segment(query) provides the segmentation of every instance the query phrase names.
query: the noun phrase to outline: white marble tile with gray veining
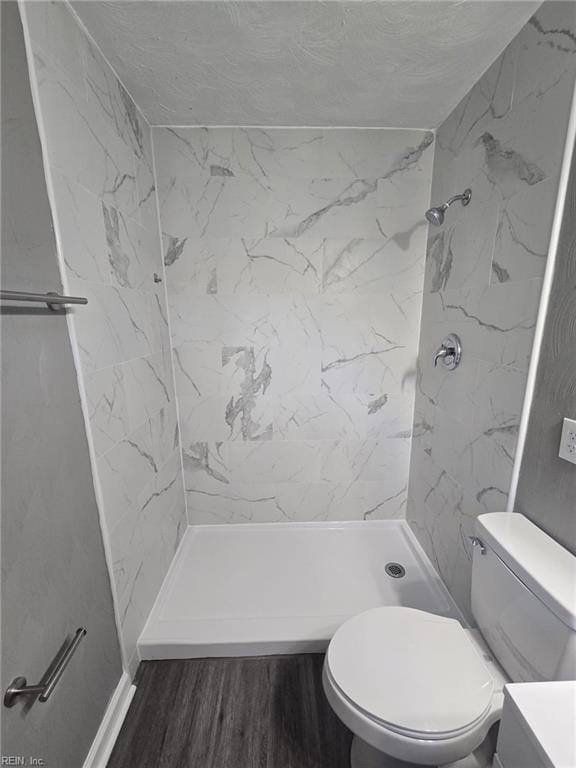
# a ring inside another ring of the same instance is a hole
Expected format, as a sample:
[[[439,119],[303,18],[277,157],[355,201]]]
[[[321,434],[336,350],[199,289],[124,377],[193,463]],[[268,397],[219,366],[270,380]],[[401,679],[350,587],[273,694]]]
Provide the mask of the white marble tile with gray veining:
[[[161,169],[158,173],[158,190],[162,230],[180,240],[184,238],[223,237],[260,237],[266,234],[268,212],[272,206],[272,200],[265,182],[249,178],[231,179],[210,176],[206,177],[164,176]]]
[[[422,328],[421,345],[421,361],[423,366],[432,365],[433,356],[445,334],[453,332],[459,335],[474,358],[527,370],[532,344],[542,281],[531,279],[519,283],[511,282],[483,287],[473,286],[469,289],[427,295],[424,304],[424,316],[426,320]]]
[[[364,395],[360,397],[366,420],[366,437],[370,439],[408,439],[412,437],[412,429],[414,402],[414,394],[413,390],[408,393],[402,394],[383,393],[375,396],[369,395]]]
[[[252,347],[231,347],[225,346],[222,350],[222,386],[227,398],[224,419],[230,431],[229,439],[235,438],[247,441],[258,440],[272,440],[274,431],[274,414],[270,400],[266,395],[272,376],[272,369],[268,361],[266,351],[256,350]]]
[[[122,516],[135,502],[142,488],[154,482],[156,476],[179,446],[176,412],[173,406],[169,406],[157,412],[154,416],[124,438],[98,460],[97,464],[103,499],[106,522],[110,529],[119,521]]]
[[[254,522],[287,522],[277,505],[275,493],[276,486],[272,484],[241,484],[235,483],[226,486],[217,492],[200,490],[186,486],[186,498],[188,517],[191,524],[208,524]]]
[[[175,360],[190,520],[233,522],[252,520],[357,519],[402,515],[405,507],[414,381],[422,291],[426,229],[423,214],[428,204],[434,136],[423,131],[333,131],[206,129],[168,131],[154,130],[163,231],[170,234],[165,240],[165,255]],[[339,470],[323,478],[330,466],[322,461],[329,444],[340,451]]]
[[[277,202],[268,217],[267,232],[271,237],[299,238],[304,236],[341,237],[353,236],[379,238],[382,234],[382,228],[378,218],[385,213],[380,211],[379,182],[377,178],[364,179],[330,179],[298,180],[284,179],[275,183],[269,183],[269,192]]]
[[[432,418],[426,413],[418,426],[428,423],[428,430],[424,430],[422,444],[431,458],[472,494],[483,494],[488,489],[497,489],[505,495],[510,481],[518,433],[526,373],[512,368],[475,361],[467,370],[476,372],[464,378],[461,385],[469,390],[465,396],[460,393],[453,397],[454,387],[447,390],[444,385],[437,393]]]
[[[166,350],[170,348],[171,344],[171,338],[169,322],[169,314],[167,298],[167,294],[162,280],[158,283],[153,279],[151,297],[152,308],[150,311],[154,331],[158,345],[161,349]]]
[[[173,348],[172,353],[176,389],[179,398],[187,398],[192,400],[203,397],[219,395],[222,390],[222,345],[218,343],[189,342]]]
[[[145,291],[123,289],[76,280],[71,280],[70,289],[73,295],[86,296],[89,300],[87,306],[75,312],[75,321],[82,364],[86,372],[93,371],[137,357],[146,357],[166,346],[167,331],[165,319],[155,294]]]
[[[131,431],[129,427],[128,412],[123,368],[119,365],[106,368],[85,376],[85,385],[92,440],[96,454],[101,455],[112,448],[120,440]]]
[[[392,483],[384,482],[325,482],[280,484],[276,486],[276,503],[284,516],[284,520],[303,521],[311,520],[342,521],[351,520],[390,519],[404,516],[407,490],[405,482],[406,478],[397,476]]]
[[[310,235],[323,237],[353,236],[398,238],[404,248],[415,230],[422,226],[422,211],[414,218],[415,200],[429,181],[431,170],[431,134],[420,134],[415,146],[402,146],[397,135],[404,132],[360,132],[363,141],[371,145],[369,138],[373,135],[377,142],[389,133],[394,134],[396,145],[388,158],[386,167],[373,169],[366,177],[355,177],[348,166],[345,180],[338,177],[339,169],[332,164],[332,178],[310,178],[304,179],[273,175],[262,178],[247,176],[237,178],[231,174],[187,177],[185,170],[173,168],[168,160],[165,171],[159,161],[160,189],[163,227],[181,242],[186,237],[217,235],[224,232],[228,235],[256,238],[266,236],[288,238],[299,238]],[[330,156],[342,160],[342,146]],[[354,131],[348,131],[349,142],[354,150]],[[218,137],[222,129],[213,129],[210,133]],[[367,147],[362,147],[361,154],[367,159]],[[344,140],[334,138],[330,132],[330,142]],[[207,131],[202,131],[198,136],[207,137]],[[424,193],[421,205],[427,200]]]
[[[448,412],[436,410],[435,419],[430,447],[425,452],[430,459],[479,503],[486,495],[497,498],[500,505],[504,506],[510,482],[515,452],[518,429],[518,419],[513,415],[507,416],[501,415],[497,424],[469,424],[456,419]]]
[[[297,128],[293,129],[231,128],[212,129],[206,128],[154,129],[155,143],[159,164],[167,175],[238,177],[243,176],[262,177],[313,178],[331,177],[336,178],[391,177],[408,168],[420,167],[431,161],[426,153],[433,141],[433,134],[424,131],[355,129],[322,130]]]
[[[424,254],[426,242],[426,226],[422,225],[407,235],[393,235],[390,239],[368,240],[360,238],[342,240],[329,238],[325,240],[323,252],[322,289],[324,293],[374,293],[386,295],[387,302],[403,304],[410,296],[421,292],[424,272]]]
[[[221,442],[197,441],[183,441],[182,450],[183,467],[185,483],[187,490],[193,490],[217,491],[230,484],[230,475],[223,449],[225,444]]]
[[[285,176],[299,178],[307,178],[323,175],[323,160],[324,132],[316,129],[290,129],[228,128],[214,129],[200,127],[196,128],[154,128],[154,138],[158,163],[164,174],[173,175],[234,178],[240,176],[264,177],[271,176]]]
[[[530,356],[542,284],[541,280],[533,279],[524,281],[489,286],[478,292],[473,291],[468,297],[458,292],[447,292],[443,298],[447,321],[456,321],[466,336],[467,342],[477,358],[505,365],[510,365],[527,371]]]
[[[163,238],[164,244],[164,262],[169,283],[187,283],[190,294],[283,293],[317,293],[320,287],[323,244],[322,238],[292,240],[276,238],[261,239],[239,238],[188,238],[165,234]]]
[[[216,297],[211,295],[194,295],[193,301],[190,300],[187,285],[179,283],[170,287],[168,294],[168,303],[171,326],[172,346],[178,347],[184,344],[191,343],[204,345],[212,343],[221,343],[223,322],[222,311]]]
[[[52,175],[55,197],[58,202],[55,213],[60,237],[62,256],[69,277],[100,283],[109,283],[109,268],[107,256],[106,234],[102,214],[102,205],[98,197],[54,170]]]
[[[101,206],[101,214],[103,218],[106,240],[108,266],[110,278],[109,282],[122,288],[140,288],[151,290],[154,286],[153,275],[162,271],[158,233],[152,229],[141,226],[114,207],[103,202]]]
[[[276,237],[282,238],[363,236],[377,238],[382,236],[378,223],[379,209],[378,179],[294,179],[282,177],[255,178],[247,176],[233,178],[209,176],[208,178],[159,177],[159,192],[163,230],[181,237],[221,237],[224,233],[229,237],[251,238]]]
[[[393,436],[382,436],[379,440],[354,440],[323,441],[320,446],[319,480],[333,482],[357,482],[378,481],[386,485],[393,486],[397,478],[404,478],[408,476],[410,452],[410,436],[397,437]]]
[[[319,293],[322,276],[322,261],[324,242],[322,238],[300,238],[296,239],[280,238],[246,239],[229,240],[227,246],[219,249],[217,258],[218,292],[223,294],[244,293],[256,293],[275,294],[279,293],[314,294]]]
[[[85,52],[86,84],[87,98],[94,107],[113,135],[119,138],[132,150],[134,157],[136,192],[132,207],[125,212],[146,226],[152,218],[156,218],[155,184],[153,168],[153,158],[150,129],[132,99],[105,60],[93,45],[89,43]]]
[[[151,453],[149,437],[149,425],[146,424],[124,438],[98,460],[97,464],[104,505],[104,513],[108,529],[112,530],[127,511],[131,509],[142,487],[151,484],[155,475],[160,468],[158,457]]]
[[[426,290],[433,292],[451,289],[467,288],[472,285],[487,285],[489,281],[496,233],[498,209],[494,201],[475,201],[473,208],[456,208],[450,211],[450,218],[442,228],[431,228],[428,244],[426,283]]]
[[[53,1],[51,2],[31,2],[25,6],[26,25],[33,51],[39,54],[77,89],[80,95],[86,95],[85,56],[88,42],[68,6],[63,3]]]
[[[321,348],[319,343],[307,341],[306,339],[296,339],[284,336],[287,341],[283,343],[277,339],[272,339],[272,343],[267,348],[267,361],[272,371],[268,392],[272,398],[290,394],[318,395],[322,390],[321,369],[320,365],[321,355]]]
[[[470,402],[475,404],[471,416],[474,424],[486,430],[487,434],[492,434],[501,428],[505,430],[514,426],[516,433],[519,426],[526,384],[526,371],[509,366],[496,364],[479,360],[477,364],[477,375],[475,385],[470,387]]]
[[[442,229],[430,228],[414,421],[408,512],[408,520],[461,608],[468,614],[471,559],[469,540],[477,514],[506,508],[548,245],[554,201],[576,71],[576,11],[570,3],[545,3],[437,132],[432,198],[435,205],[468,186],[472,188],[472,203],[466,208],[452,208]],[[459,333],[465,352],[460,366],[454,373],[434,369],[430,360],[447,332]]]
[[[499,209],[497,227],[493,253],[491,282],[495,283],[536,278],[543,278],[545,270],[557,192],[557,183],[555,179],[548,179],[536,186],[523,191],[504,202]]]
[[[323,351],[322,366],[322,387],[333,394],[360,394],[377,397],[382,390],[396,394],[413,391],[416,362],[416,351],[403,346],[383,344],[379,347],[368,351],[354,353],[346,355],[333,348],[328,348]]]
[[[387,129],[383,130],[339,129],[325,131],[323,141],[324,176],[338,178],[366,178],[375,177],[395,184],[402,178],[411,174],[418,175],[429,182],[432,172],[434,133],[427,131],[418,131]]]
[[[547,178],[546,170],[542,167],[536,154],[529,151],[524,151],[517,139],[514,143],[507,141],[506,133],[503,129],[500,133],[485,131],[477,140],[476,145],[481,148],[484,156],[484,172],[495,193],[505,199],[527,188],[536,186]]]
[[[339,521],[402,518],[405,512],[407,486],[401,484],[404,478],[396,478],[395,486],[391,488],[384,483],[376,482],[341,483],[316,482],[308,483],[242,484],[235,483],[222,487],[217,493],[187,488],[187,502],[190,519],[195,524],[264,522]]]
[[[268,345],[274,338],[279,339],[281,335],[281,323],[290,323],[290,318],[278,315],[276,308],[284,297],[280,297],[274,300],[266,294],[246,295],[219,295],[213,298],[219,311],[220,323],[220,334],[219,338],[223,346],[253,346],[258,347]],[[299,297],[294,297],[295,303]]]
[[[320,444],[315,441],[261,441],[245,442],[238,441],[225,443],[223,450],[231,482],[248,483],[294,483],[312,481],[318,479],[320,456]]]
[[[137,358],[122,364],[127,405],[128,421],[131,430],[153,417],[160,409],[165,408],[174,401],[169,352],[165,350],[148,357]]]
[[[574,58],[576,54],[576,10],[573,5],[560,2],[549,2],[542,5],[517,37],[517,46],[519,50],[519,66],[516,79],[515,102],[522,102],[527,99],[537,100],[567,77],[570,71],[574,74]]]
[[[137,567],[152,554],[152,550],[158,545],[157,556],[163,565],[169,564],[184,529],[183,489],[179,453],[175,452],[150,483],[141,488],[135,503],[129,507],[113,529],[112,545],[118,589],[125,612],[129,607],[129,601],[125,598],[137,579]]]
[[[316,304],[323,347],[339,349],[343,355],[348,355],[382,349],[414,346],[414,337],[418,330],[419,318],[422,295],[422,287],[408,280],[403,284],[399,281],[392,284],[386,297],[388,301],[384,302],[380,294],[350,294],[334,296],[325,296]]]
[[[218,274],[217,265],[221,253],[228,250],[231,246],[231,241],[224,239],[196,239],[163,233],[162,238],[164,263],[167,281],[170,286],[181,283],[185,285],[186,292],[190,295],[214,294],[218,293]]]
[[[417,459],[418,469],[424,482],[419,497],[419,514],[413,519],[408,511],[409,522],[416,532],[420,541],[444,582],[458,601],[459,607],[469,616],[469,597],[471,566],[471,554],[468,536],[473,533],[474,515],[466,513],[466,496],[464,490],[442,468],[438,467],[425,456],[420,455]]]
[[[420,292],[416,292],[411,299],[402,303],[392,301],[384,306],[378,293],[361,296],[347,295],[324,299],[319,313],[322,342],[322,384],[331,392],[366,394],[397,393],[411,389],[416,355],[415,340],[420,308]]]
[[[76,182],[100,197],[105,202],[116,207],[129,215],[139,208],[134,154],[130,148],[110,131],[92,105],[77,92],[72,84],[39,54],[35,54],[35,66],[38,83],[39,100],[44,122],[49,161],[71,180]]]
[[[557,176],[561,167],[562,153],[560,149],[564,142],[566,133],[565,118],[572,96],[576,71],[576,11],[571,3],[549,2],[542,5],[517,38],[517,61],[513,108],[503,122],[501,139],[509,145],[514,137],[514,148],[535,163],[549,179]]]
[[[153,229],[144,228],[113,206],[100,201],[97,196],[55,171],[54,175],[55,193],[58,203],[57,214],[65,265],[70,277],[125,288],[143,288],[151,290],[153,285],[153,273],[162,271],[157,234]]]
[[[179,415],[183,446],[193,442],[206,442],[213,441],[220,442],[228,440],[231,436],[230,426],[226,421],[226,411],[229,401],[229,397],[220,395],[195,396],[178,396]]]
[[[305,297],[294,295],[277,295],[271,300],[267,295],[252,295],[218,296],[218,305],[221,311],[221,341],[226,348],[253,348],[256,357],[262,361],[266,358],[266,365],[269,370],[267,392],[272,395],[295,391],[317,394],[320,390],[320,340],[314,304]],[[222,387],[227,391],[225,382]]]
[[[437,134],[437,145],[456,156],[464,146],[474,143],[488,125],[496,125],[511,111],[515,83],[517,62],[517,44],[510,44],[442,124],[442,131]]]
[[[151,130],[148,125],[144,125],[143,138],[142,136],[143,157],[138,157],[136,163],[136,182],[138,197],[138,205],[140,220],[145,226],[152,221],[154,226],[158,227],[156,184],[154,165],[153,149],[151,135]]]
[[[334,395],[325,391],[317,395],[299,393],[280,395],[276,400],[274,406],[274,439],[294,440],[363,439],[366,434],[367,408],[361,398],[355,395]]]
[[[141,490],[135,503],[128,509],[112,531],[112,546],[114,575],[119,602],[119,612],[125,642],[131,647],[135,647],[139,634],[175,552],[186,525],[182,480],[179,453],[176,452],[155,477],[153,481]]]
[[[422,398],[418,398],[415,402],[412,429],[411,460],[410,465],[410,485],[412,481],[413,458],[415,450],[422,452],[429,456],[432,452],[434,437],[434,427],[436,415],[436,410],[431,406]],[[410,490],[410,498],[412,498],[412,493]]]
[[[144,135],[148,128],[133,101],[108,64],[93,44],[86,45],[85,56],[87,98],[97,108],[100,115],[107,124],[109,129],[131,148],[138,159],[145,159]]]

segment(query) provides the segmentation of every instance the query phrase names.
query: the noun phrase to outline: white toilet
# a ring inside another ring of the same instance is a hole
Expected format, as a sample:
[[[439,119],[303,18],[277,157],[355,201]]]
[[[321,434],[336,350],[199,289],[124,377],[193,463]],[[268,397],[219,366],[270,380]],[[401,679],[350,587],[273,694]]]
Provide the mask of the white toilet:
[[[479,630],[464,629],[458,621],[405,607],[381,607],[362,613],[345,622],[336,632],[327,651],[323,674],[324,691],[335,713],[354,734],[351,757],[351,768],[386,768],[407,765],[445,766],[460,761],[458,767],[477,765],[472,754],[482,745],[492,725],[501,718],[504,683],[576,679],[576,558],[520,513],[492,513],[479,516],[473,559],[471,605]]]

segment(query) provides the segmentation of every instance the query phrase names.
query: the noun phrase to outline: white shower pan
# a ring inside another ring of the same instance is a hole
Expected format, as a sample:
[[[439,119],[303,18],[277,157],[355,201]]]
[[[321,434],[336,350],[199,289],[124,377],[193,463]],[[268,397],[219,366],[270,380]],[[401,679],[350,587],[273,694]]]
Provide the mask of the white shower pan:
[[[140,656],[143,660],[323,652],[338,627],[354,614],[378,606],[403,605],[461,619],[457,607],[404,520],[335,523],[305,523],[192,526],[187,529],[139,641]],[[387,563],[398,563],[406,569],[403,578],[392,578],[385,570]]]

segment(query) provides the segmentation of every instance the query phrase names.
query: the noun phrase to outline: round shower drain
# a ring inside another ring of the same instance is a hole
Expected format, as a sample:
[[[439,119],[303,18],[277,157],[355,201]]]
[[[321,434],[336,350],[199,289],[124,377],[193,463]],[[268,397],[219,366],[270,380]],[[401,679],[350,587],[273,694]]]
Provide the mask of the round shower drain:
[[[402,578],[405,574],[405,568],[400,563],[391,562],[385,565],[385,570],[388,575],[393,578]]]

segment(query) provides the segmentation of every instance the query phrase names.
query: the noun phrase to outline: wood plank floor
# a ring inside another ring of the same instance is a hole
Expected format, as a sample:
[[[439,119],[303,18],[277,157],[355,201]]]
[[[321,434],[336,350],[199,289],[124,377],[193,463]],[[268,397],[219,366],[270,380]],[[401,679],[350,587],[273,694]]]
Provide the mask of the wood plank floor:
[[[322,690],[321,676],[323,655],[287,656],[231,659],[210,659],[143,662],[138,672],[136,693],[108,764],[108,768],[349,768],[350,733],[332,712]]]

